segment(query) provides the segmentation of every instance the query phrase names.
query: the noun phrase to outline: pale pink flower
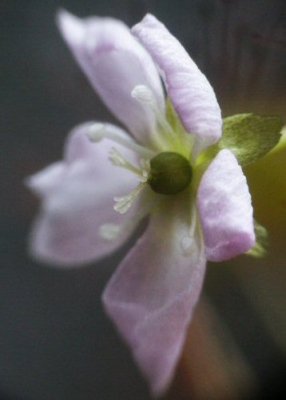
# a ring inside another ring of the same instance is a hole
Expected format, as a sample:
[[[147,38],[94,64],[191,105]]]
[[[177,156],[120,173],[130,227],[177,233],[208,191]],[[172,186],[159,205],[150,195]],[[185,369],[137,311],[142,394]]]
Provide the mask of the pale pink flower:
[[[221,150],[204,170],[201,156],[206,149],[220,139],[222,131],[221,113],[212,87],[181,45],[154,16],[148,15],[130,31],[122,22],[109,18],[90,18],[81,20],[62,10],[58,17],[59,28],[71,51],[101,98],[132,136],[120,128],[108,123],[90,122],[75,128],[68,139],[63,160],[43,170],[29,179],[29,186],[42,198],[42,207],[33,229],[31,244],[33,254],[40,259],[63,266],[75,265],[93,261],[113,251],[126,241],[143,218],[148,217],[148,224],[143,234],[113,275],[104,292],[103,299],[106,310],[132,351],[135,359],[156,395],[163,393],[171,380],[183,346],[187,329],[201,290],[207,260],[216,261],[226,260],[249,250],[255,243],[251,200],[245,177],[233,154],[228,149]],[[164,83],[167,94],[178,116],[171,121],[160,76]],[[164,174],[151,181],[161,168]],[[176,187],[181,177],[184,182]]]

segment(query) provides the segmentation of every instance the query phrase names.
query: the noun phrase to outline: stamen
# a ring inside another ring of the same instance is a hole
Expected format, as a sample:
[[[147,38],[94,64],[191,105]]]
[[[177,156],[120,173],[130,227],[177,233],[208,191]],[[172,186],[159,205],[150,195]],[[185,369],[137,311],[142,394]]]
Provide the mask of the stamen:
[[[149,214],[151,209],[157,205],[157,198],[152,196],[153,197],[148,196],[143,203],[133,216],[131,220],[130,219],[123,221],[123,223],[119,225],[111,223],[107,223],[100,226],[99,231],[99,235],[104,239],[108,241],[116,240],[120,234],[124,232],[124,235],[128,234],[129,232],[132,233],[141,221]]]
[[[158,103],[151,89],[148,87],[144,85],[138,85],[131,91],[131,96],[141,103],[141,104],[149,106],[153,112],[159,124],[164,131],[172,134],[173,135],[174,133],[172,128],[167,121],[165,117],[161,111],[158,106]]]
[[[193,245],[195,238],[195,237],[198,233],[199,236],[199,227],[196,208],[194,205],[191,210],[190,227],[188,234],[181,239],[181,243],[180,243],[183,255],[185,256],[189,256],[193,255],[194,249],[195,249]]]
[[[140,183],[131,193],[125,196],[121,197],[115,197],[114,200],[116,204],[114,206],[114,210],[121,214],[125,214],[130,208],[139,194],[143,189],[145,187],[145,183]]]
[[[96,123],[91,125],[87,134],[90,140],[94,142],[98,142],[105,138],[109,139],[115,142],[128,149],[133,151],[139,155],[144,158],[149,158],[153,157],[155,153],[151,150],[145,147],[138,144],[128,136],[126,134],[123,130],[118,127],[108,124]]]
[[[134,173],[140,177],[141,179],[142,175],[142,171],[138,168],[133,165],[128,161],[124,158],[124,157],[116,148],[112,148],[109,154],[109,158],[113,165],[121,167],[126,169]]]

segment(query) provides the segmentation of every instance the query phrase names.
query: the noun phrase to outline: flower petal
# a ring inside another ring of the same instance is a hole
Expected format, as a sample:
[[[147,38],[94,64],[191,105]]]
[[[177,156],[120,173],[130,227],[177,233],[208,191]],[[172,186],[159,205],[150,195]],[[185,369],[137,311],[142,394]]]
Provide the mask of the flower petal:
[[[103,298],[107,312],[131,348],[136,361],[149,381],[153,394],[160,395],[165,391],[171,380],[183,345],[187,328],[201,289],[205,268],[205,255],[198,237],[194,238],[192,245],[192,255],[188,256],[183,252],[182,241],[188,237],[190,227],[187,223],[188,219],[181,207],[181,202],[175,210],[165,209],[160,211],[160,215],[153,215],[147,230],[122,263],[111,279],[105,291]]]
[[[255,238],[251,200],[245,176],[234,155],[228,150],[221,150],[212,162],[203,176],[198,191],[198,206],[204,233],[207,259],[211,261],[220,261],[229,259],[245,252],[255,245]]]
[[[141,22],[133,27],[132,31],[150,53],[164,75],[168,93],[178,114],[180,117],[187,131],[198,136],[200,140],[201,144],[200,148],[206,147],[218,141],[221,135],[222,127],[222,122],[220,109],[213,90],[205,76],[199,69],[176,38],[172,36],[165,26],[161,23],[153,16],[148,14]]]
[[[30,178],[27,185],[42,198],[42,205],[40,214],[35,222],[31,237],[31,250],[34,256],[47,262],[65,266],[80,264],[94,260],[107,254],[119,247],[130,235],[134,227],[132,219],[136,210],[130,212],[123,216],[113,210],[113,197],[125,195],[133,189],[138,183],[133,175],[121,168],[113,166],[108,159],[108,154],[113,145],[107,138],[96,144],[90,142],[86,134],[90,124],[84,124],[74,129],[67,143],[65,153],[65,160],[47,168]],[[123,155],[129,156],[129,152],[118,146]],[[108,236],[119,233],[113,240]],[[108,129],[108,125],[104,128]]]
[[[152,131],[156,123],[155,116],[150,108],[145,107],[132,97],[131,93],[135,86],[140,85],[148,86],[152,90],[160,108],[164,111],[164,98],[162,85],[156,68],[150,56],[137,40],[131,34],[129,28],[120,21],[110,18],[91,17],[82,20],[62,10],[58,15],[58,22],[59,28],[65,40],[93,86],[104,102],[114,114],[139,140],[144,141]]]

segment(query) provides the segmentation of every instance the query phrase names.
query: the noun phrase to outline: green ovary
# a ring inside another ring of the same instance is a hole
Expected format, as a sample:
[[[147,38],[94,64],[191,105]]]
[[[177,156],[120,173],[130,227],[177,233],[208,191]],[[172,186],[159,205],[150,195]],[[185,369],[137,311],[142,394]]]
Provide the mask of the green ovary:
[[[150,160],[150,173],[147,181],[151,188],[157,193],[169,195],[173,195],[178,193],[184,190],[191,182],[193,173],[192,172],[192,168],[189,162],[186,158],[179,154],[175,152],[162,152]]]

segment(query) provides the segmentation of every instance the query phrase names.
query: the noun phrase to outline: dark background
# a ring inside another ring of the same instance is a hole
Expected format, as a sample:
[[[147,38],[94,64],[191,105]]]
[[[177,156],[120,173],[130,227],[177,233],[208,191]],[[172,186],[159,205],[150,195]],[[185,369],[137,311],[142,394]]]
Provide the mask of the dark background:
[[[55,400],[114,400],[149,399],[146,386],[133,364],[129,353],[104,315],[100,300],[103,287],[126,250],[122,250],[94,266],[90,266],[75,270],[64,271],[37,264],[27,254],[26,246],[29,227],[39,204],[23,185],[24,178],[61,157],[63,144],[67,133],[75,124],[96,118],[112,120],[76,65],[60,37],[54,24],[56,10],[62,6],[78,16],[97,15],[110,15],[123,20],[130,26],[141,19],[147,11],[155,13],[182,42],[213,84],[225,115],[232,112],[252,111],[282,114],[285,119],[286,23],[286,5],[284,0],[223,0],[163,1],[116,0],[108,1],[84,0],[0,0],[1,104],[0,124],[1,152],[0,180],[1,184],[0,229],[0,399]],[[210,266],[205,287],[208,296],[226,322],[238,346],[257,377],[260,391],[251,398],[270,398],[284,388],[286,339],[285,314],[285,251],[283,246],[263,262],[241,260],[232,265]]]

